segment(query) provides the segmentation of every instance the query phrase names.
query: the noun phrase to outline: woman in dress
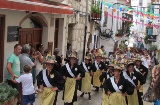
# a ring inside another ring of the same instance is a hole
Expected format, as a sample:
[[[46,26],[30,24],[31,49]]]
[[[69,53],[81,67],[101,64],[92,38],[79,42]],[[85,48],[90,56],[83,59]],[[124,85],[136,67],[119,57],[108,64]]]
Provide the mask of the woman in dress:
[[[82,78],[80,82],[79,89],[80,87],[80,91],[82,91],[82,95],[81,93],[80,97],[83,97],[84,94],[88,94],[89,98],[90,101],[91,99],[91,93],[90,95],[91,91],[91,74],[92,76],[91,66],[92,64],[90,62],[90,57],[88,56],[86,56],[85,59],[86,60],[79,65],[85,70],[85,77]]]
[[[64,86],[64,82],[65,82],[62,76],[56,71],[55,72],[54,65],[56,63],[55,56],[47,56],[45,62],[44,62],[46,65],[46,69],[43,70],[39,72],[39,74],[37,76],[37,82],[38,84],[39,90],[41,93],[40,105],[56,105],[57,98],[58,92],[58,90],[62,90]]]
[[[96,57],[96,59],[91,68],[91,69],[93,72],[93,79],[92,77],[93,81],[92,79],[93,83],[93,86],[96,87],[96,90],[94,90],[98,92],[101,85],[100,79],[99,79],[101,74],[103,74],[101,73],[105,71],[105,64],[100,60],[102,60],[102,56],[99,54],[97,54]]]
[[[141,73],[136,71],[134,68],[134,64],[135,65],[133,61],[129,61],[129,62],[126,69],[127,69],[126,73],[124,70],[123,73],[124,74],[122,74],[125,79],[126,79],[131,83],[132,83],[133,86],[134,84],[134,93],[132,95],[128,95],[127,97],[128,103],[128,105],[142,105],[141,102],[142,101],[140,97],[139,90],[140,88],[144,83],[145,82],[143,77]]]
[[[36,70],[36,74],[37,76],[42,69],[43,71],[43,63],[44,59],[42,55],[43,49],[44,49],[42,44],[37,44],[36,48],[37,52],[36,52],[38,56],[37,61]]]
[[[69,55],[70,62],[66,64],[63,66],[62,67],[62,75],[65,80],[66,80],[64,88],[63,101],[64,99],[64,105],[73,105],[74,102],[77,101],[77,94],[78,84],[78,80],[79,80],[83,77],[85,76],[85,71],[80,67],[82,66],[77,65],[76,62],[77,58],[75,54],[73,53],[71,53],[70,57]]]
[[[122,70],[121,69],[119,66],[115,66],[114,69],[114,76],[106,80],[103,85],[105,92],[106,95],[108,95],[108,99],[106,103],[104,104],[103,103],[105,102],[102,102],[102,105],[127,105],[126,104],[125,96],[130,95],[132,95],[134,91],[134,87],[128,80],[124,79],[121,75]]]
[[[100,79],[100,80],[102,87],[103,87],[104,81],[105,81],[113,76],[114,65],[110,63],[107,68],[106,72],[103,72],[99,79]],[[102,105],[106,105],[106,104],[108,100],[108,96],[109,95],[105,94],[104,88],[103,90],[102,95]]]
[[[30,58],[35,65],[35,66],[32,67],[32,71],[31,71],[33,79],[33,84],[35,84],[36,78],[36,68],[35,70],[36,66],[36,63],[37,59],[36,50],[32,47],[30,51]]]

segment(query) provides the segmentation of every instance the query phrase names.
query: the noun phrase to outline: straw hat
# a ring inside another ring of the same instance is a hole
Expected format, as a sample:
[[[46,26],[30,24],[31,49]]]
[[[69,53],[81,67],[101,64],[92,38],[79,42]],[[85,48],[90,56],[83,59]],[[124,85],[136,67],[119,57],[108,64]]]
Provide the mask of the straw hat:
[[[135,65],[133,60],[129,60],[127,66],[134,65]]]
[[[118,70],[122,71],[122,69],[119,65],[115,65],[114,68],[114,70]]]
[[[57,62],[56,59],[56,58],[53,54],[52,56],[48,54],[45,59],[44,62],[45,63],[52,63],[53,64]]]
[[[77,60],[77,58],[76,54],[72,52],[69,56],[69,58],[76,58]]]
[[[105,55],[102,56],[104,60],[105,59],[108,57]]]
[[[89,56],[85,56],[85,59],[90,60],[92,58]]]
[[[107,66],[109,67],[113,67],[116,66],[112,63],[111,63]]]
[[[141,59],[140,58],[136,58],[135,61],[141,61]]]
[[[101,57],[102,59],[102,55],[98,53],[97,54],[96,52],[95,57]]]

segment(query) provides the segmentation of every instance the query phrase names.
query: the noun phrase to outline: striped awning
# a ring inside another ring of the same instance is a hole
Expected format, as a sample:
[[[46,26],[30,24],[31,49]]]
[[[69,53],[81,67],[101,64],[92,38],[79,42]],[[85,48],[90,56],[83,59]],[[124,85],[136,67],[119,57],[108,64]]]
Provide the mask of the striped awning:
[[[14,10],[23,11],[38,12],[43,13],[58,14],[73,14],[73,8],[72,8],[69,6],[61,4],[50,4],[38,1],[34,0],[36,1],[28,0],[0,0],[0,9],[7,9]]]

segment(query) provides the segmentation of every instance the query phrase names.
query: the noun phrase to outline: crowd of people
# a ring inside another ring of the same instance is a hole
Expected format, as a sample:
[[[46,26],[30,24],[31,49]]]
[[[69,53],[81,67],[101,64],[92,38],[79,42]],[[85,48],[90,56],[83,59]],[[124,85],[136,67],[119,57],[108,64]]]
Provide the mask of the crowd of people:
[[[160,90],[159,72],[160,68],[158,61],[155,57],[155,53],[153,58],[148,50],[139,50],[135,48],[129,48],[124,51],[118,48],[118,49],[108,56],[106,56],[106,52],[103,45],[98,49],[91,50],[88,48],[86,52],[86,55],[80,64],[78,58],[78,53],[74,50],[69,47],[66,53],[65,64],[62,63],[63,59],[63,56],[59,56],[59,49],[57,48],[54,49],[53,54],[51,54],[46,50],[43,52],[44,49],[42,44],[38,44],[35,49],[26,44],[22,46],[17,43],[14,47],[14,53],[9,56],[7,62],[7,69],[9,73],[8,78],[8,84],[14,88],[18,89],[19,93],[18,98],[18,104],[27,105],[32,105],[35,101],[35,95],[40,93],[40,105],[56,105],[58,95],[59,91],[63,91],[63,97],[64,105],[73,105],[74,102],[77,101],[77,92],[78,90],[83,93],[79,96],[82,97],[86,94],[88,95],[88,99],[91,100],[91,93],[92,85],[96,92],[102,91],[102,105],[143,105],[143,85],[146,83],[148,74],[151,72],[152,81],[150,86],[154,90]],[[159,102],[160,96],[160,91],[153,91],[156,98],[156,102]],[[22,90],[22,95],[20,94]]]

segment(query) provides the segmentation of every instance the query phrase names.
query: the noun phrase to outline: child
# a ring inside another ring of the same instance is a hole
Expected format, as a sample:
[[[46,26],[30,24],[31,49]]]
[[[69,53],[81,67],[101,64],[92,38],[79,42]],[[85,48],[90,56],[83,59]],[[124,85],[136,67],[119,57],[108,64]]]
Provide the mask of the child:
[[[23,105],[33,105],[33,104],[35,101],[35,92],[33,84],[33,81],[32,74],[30,73],[32,69],[31,66],[27,65],[26,65],[23,67],[25,74],[21,75],[19,78],[15,79],[15,77],[12,78],[12,82],[17,83],[22,83],[22,92],[23,96],[22,97]]]

